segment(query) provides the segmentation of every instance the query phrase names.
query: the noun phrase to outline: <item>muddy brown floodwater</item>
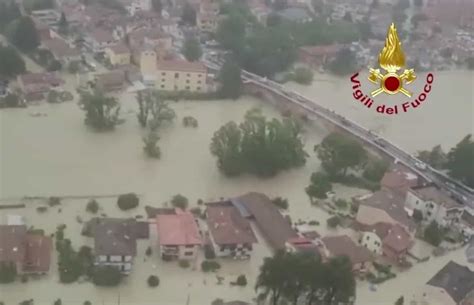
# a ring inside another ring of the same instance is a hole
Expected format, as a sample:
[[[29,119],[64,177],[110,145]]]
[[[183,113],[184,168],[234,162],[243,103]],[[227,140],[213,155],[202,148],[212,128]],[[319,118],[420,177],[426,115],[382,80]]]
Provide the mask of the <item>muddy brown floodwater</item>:
[[[23,196],[101,195],[135,192],[141,195],[141,208],[128,213],[117,210],[114,198],[98,200],[105,214],[116,217],[144,215],[144,204],[160,206],[178,192],[187,196],[194,205],[198,199],[209,200],[238,195],[250,191],[260,191],[272,196],[282,196],[289,199],[292,220],[318,220],[322,224],[314,228],[322,234],[338,234],[345,231],[329,231],[324,224],[329,215],[310,205],[304,189],[312,172],[319,169],[319,162],[311,150],[329,132],[316,122],[307,127],[304,136],[307,152],[311,155],[305,167],[288,171],[270,179],[260,179],[248,176],[229,179],[220,174],[209,151],[210,138],[217,129],[230,120],[241,121],[245,112],[253,107],[260,107],[267,116],[280,116],[274,109],[253,98],[244,97],[237,101],[208,101],[171,103],[178,115],[177,122],[160,130],[162,156],[161,160],[149,160],[142,152],[141,130],[136,119],[136,103],[132,95],[124,95],[121,100],[122,115],[127,121],[111,133],[95,133],[83,125],[83,114],[75,103],[56,104],[42,104],[24,109],[4,109],[0,111],[0,197],[16,202]],[[215,275],[204,274],[198,270],[182,270],[176,263],[164,264],[155,255],[144,262],[146,248],[150,245],[150,241],[140,241],[134,271],[120,288],[98,288],[88,283],[62,285],[57,282],[55,254],[50,276],[36,280],[0,286],[0,300],[9,305],[32,297],[36,304],[50,304],[59,297],[64,303],[78,305],[89,299],[94,304],[117,304],[120,294],[120,304],[136,304],[185,305],[189,296],[189,305],[208,305],[214,298],[251,300],[255,295],[253,286],[262,258],[270,254],[262,238],[258,235],[260,241],[250,262],[222,261],[223,268],[218,274],[225,277],[224,285],[216,285]],[[311,86],[288,85],[304,94],[378,132],[410,151],[428,148],[440,143],[446,149],[458,142],[465,134],[473,132],[473,74],[468,72],[440,72],[436,74],[436,84],[428,102],[415,112],[393,117],[385,117],[367,111],[353,100],[349,80],[319,75]],[[401,294],[409,297],[415,288],[427,280],[449,259],[466,263],[461,250],[415,267],[380,286],[376,292],[371,292],[366,283],[359,283],[357,305],[391,305]],[[36,212],[37,203],[28,202],[28,208],[21,210],[0,210],[0,222],[9,214],[22,214],[28,224],[52,233],[58,224],[67,223],[66,234],[76,247],[93,242],[79,235],[80,225],[76,220],[77,215],[86,220],[92,216],[85,212],[86,199],[64,200],[60,214],[56,207],[41,215]],[[336,185],[336,197],[349,198],[365,191]],[[231,287],[228,283],[242,273],[247,275],[250,284],[244,288]],[[182,127],[181,119],[190,114],[200,122],[197,129]],[[151,273],[160,276],[160,286],[155,289],[147,288],[146,279]],[[43,113],[45,116],[31,117],[32,113]]]

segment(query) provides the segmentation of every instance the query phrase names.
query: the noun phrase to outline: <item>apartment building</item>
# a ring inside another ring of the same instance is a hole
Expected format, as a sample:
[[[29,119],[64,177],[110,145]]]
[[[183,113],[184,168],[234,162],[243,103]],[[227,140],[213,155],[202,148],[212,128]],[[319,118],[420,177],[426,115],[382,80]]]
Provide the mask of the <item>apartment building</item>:
[[[407,208],[413,210],[417,209],[422,213],[424,222],[428,223],[434,221],[443,226],[448,226],[458,222],[464,210],[464,207],[456,201],[440,190],[433,186],[426,186],[420,187],[411,188],[407,193],[405,204]]]
[[[208,90],[207,79],[207,68],[202,62],[189,62],[185,60],[157,60],[157,53],[154,51],[144,51],[140,57],[140,65],[144,80],[146,84],[155,86],[156,89],[166,91],[180,91],[205,92]]]

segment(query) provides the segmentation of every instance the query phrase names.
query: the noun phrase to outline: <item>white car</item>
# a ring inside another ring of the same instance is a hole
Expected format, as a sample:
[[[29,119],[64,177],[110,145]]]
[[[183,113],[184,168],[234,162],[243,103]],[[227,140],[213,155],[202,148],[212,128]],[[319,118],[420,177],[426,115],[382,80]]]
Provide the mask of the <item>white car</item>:
[[[425,170],[427,167],[425,163],[420,162],[416,162],[415,165],[416,167],[422,170]]]

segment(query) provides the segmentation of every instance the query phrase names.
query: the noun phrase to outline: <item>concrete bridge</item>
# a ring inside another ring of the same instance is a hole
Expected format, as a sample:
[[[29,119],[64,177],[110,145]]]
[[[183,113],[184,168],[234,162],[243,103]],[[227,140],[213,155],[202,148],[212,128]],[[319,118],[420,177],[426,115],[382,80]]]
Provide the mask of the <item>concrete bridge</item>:
[[[298,115],[303,118],[316,118],[323,122],[324,125],[328,130],[341,132],[349,134],[368,147],[392,159],[405,165],[427,182],[432,183],[449,193],[452,197],[474,209],[474,190],[451,178],[444,173],[429,166],[407,152],[395,144],[383,138],[355,122],[338,114],[331,110],[325,108],[313,100],[295,92],[287,89],[283,86],[277,83],[247,71],[241,71],[245,89],[247,93],[252,94],[274,105],[278,108],[284,111],[290,111]],[[209,68],[216,71],[220,69],[222,62],[206,60],[205,62]]]

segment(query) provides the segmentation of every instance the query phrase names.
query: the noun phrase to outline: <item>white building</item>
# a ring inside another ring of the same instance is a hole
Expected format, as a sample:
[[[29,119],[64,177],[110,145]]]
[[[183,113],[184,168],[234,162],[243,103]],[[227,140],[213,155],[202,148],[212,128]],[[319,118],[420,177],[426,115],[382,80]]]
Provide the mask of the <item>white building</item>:
[[[458,222],[463,212],[464,207],[446,194],[439,190],[433,186],[427,186],[423,187],[419,187],[408,190],[405,203],[407,208],[414,211],[415,209],[421,211],[423,217],[423,221],[427,223],[434,221],[444,227],[449,226]]]

